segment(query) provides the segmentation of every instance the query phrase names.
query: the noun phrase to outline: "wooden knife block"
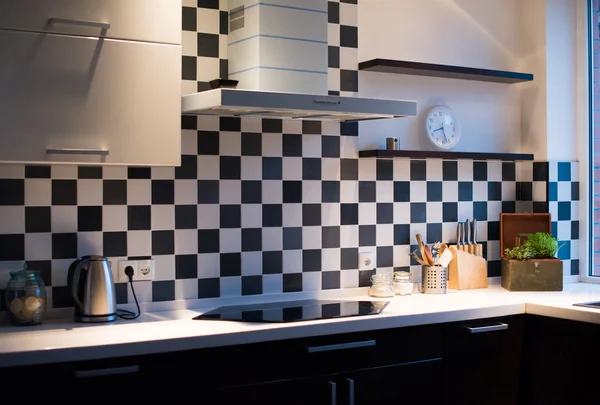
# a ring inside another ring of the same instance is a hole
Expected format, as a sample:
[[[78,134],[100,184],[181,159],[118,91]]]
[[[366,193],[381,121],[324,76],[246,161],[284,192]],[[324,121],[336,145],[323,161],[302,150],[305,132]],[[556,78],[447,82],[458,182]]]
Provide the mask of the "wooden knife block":
[[[488,288],[487,262],[483,257],[477,256],[457,249],[455,245],[448,248],[452,251],[453,257],[448,266],[448,288],[458,290]]]

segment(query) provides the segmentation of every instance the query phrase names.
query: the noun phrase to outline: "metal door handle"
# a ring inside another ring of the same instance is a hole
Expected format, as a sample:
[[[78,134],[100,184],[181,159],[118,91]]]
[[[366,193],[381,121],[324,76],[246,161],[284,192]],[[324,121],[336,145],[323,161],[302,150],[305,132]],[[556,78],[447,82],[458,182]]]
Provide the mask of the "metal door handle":
[[[490,332],[503,330],[507,330],[509,327],[509,325],[505,323],[498,323],[500,324],[486,326],[478,327],[465,327],[471,334],[480,333]]]
[[[129,366],[113,368],[98,369],[92,370],[75,370],[75,378],[84,378],[104,376],[114,375],[127,374],[137,373],[141,370],[137,364],[133,366]]]
[[[328,345],[318,346],[310,346],[306,348],[308,353],[312,353],[332,351],[351,349],[355,348],[375,346],[376,344],[376,340],[365,340],[367,341],[362,341],[346,343]]]
[[[63,24],[80,25],[84,26],[97,27],[107,31],[110,27],[110,23],[83,20],[63,18],[52,17],[48,19],[48,24],[56,24],[54,23]]]
[[[353,405],[355,404],[354,395],[354,386],[355,384],[353,379],[351,379],[347,378],[346,380],[348,383],[348,396],[349,400],[348,405]]]
[[[75,155],[100,155],[104,156],[109,155],[109,150],[105,149],[85,149],[63,148],[47,148],[46,153],[49,154]]]
[[[329,381],[330,393],[330,401],[331,405],[337,405],[337,387],[335,382],[333,382]]]
[[[337,100],[321,100],[317,99],[313,101],[316,103],[324,104],[328,104],[337,105],[341,104],[341,102]]]

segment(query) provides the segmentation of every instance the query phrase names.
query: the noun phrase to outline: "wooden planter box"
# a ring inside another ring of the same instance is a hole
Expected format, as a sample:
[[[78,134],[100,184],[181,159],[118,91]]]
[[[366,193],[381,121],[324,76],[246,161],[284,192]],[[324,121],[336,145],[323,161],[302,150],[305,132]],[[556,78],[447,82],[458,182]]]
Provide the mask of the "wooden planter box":
[[[551,233],[551,218],[549,213],[537,213],[515,214],[501,213],[500,218],[501,278],[501,286],[510,291],[563,291],[563,269],[562,260],[555,258],[520,260],[508,259],[504,258],[504,249],[516,246],[519,239],[524,241],[528,234],[539,232]]]

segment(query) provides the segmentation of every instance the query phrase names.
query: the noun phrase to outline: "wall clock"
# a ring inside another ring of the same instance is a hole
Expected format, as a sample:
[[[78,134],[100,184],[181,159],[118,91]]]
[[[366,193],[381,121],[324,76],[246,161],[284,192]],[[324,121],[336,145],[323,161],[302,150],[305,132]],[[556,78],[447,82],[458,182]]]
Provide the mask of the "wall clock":
[[[457,119],[453,111],[446,107],[442,106],[435,106],[430,108],[425,115],[425,130],[427,137],[436,148],[447,150],[453,149],[458,143],[460,139],[460,127]]]

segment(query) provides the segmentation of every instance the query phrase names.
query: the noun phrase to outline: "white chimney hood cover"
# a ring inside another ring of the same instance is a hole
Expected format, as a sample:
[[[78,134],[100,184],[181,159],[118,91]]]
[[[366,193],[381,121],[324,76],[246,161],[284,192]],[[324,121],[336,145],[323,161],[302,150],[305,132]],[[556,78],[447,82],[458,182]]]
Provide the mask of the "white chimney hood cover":
[[[416,116],[417,104],[413,101],[408,101],[353,97],[302,94],[294,93],[238,89],[221,88],[182,96],[182,115],[211,115],[247,117],[311,119],[318,120],[353,121],[396,118],[401,117]]]

